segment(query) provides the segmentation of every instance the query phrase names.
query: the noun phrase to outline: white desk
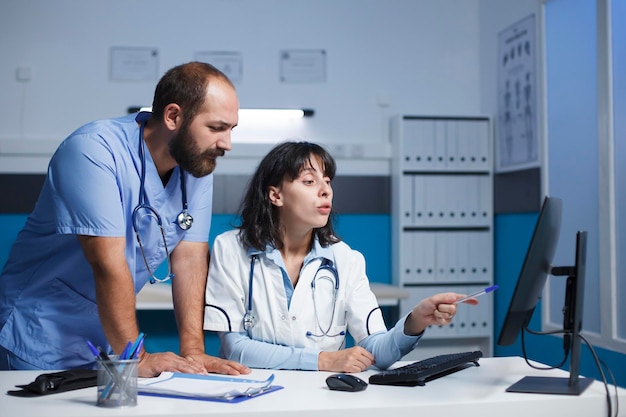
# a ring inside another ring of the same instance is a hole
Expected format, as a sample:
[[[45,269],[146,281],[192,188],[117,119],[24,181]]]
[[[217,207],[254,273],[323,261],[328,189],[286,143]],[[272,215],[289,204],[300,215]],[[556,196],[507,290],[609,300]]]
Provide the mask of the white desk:
[[[168,284],[146,284],[142,289],[137,296],[136,305],[137,309],[144,310],[169,310],[173,309],[173,305],[171,291],[171,286]],[[400,300],[408,298],[409,294],[406,290],[392,285],[377,283],[371,283],[370,286],[375,295],[380,306],[397,306]]]
[[[201,401],[139,396],[138,406],[126,409],[106,409],[95,406],[96,388],[90,388],[38,398],[18,398],[9,396],[4,393],[16,385],[31,382],[41,372],[25,371],[0,371],[0,416],[5,417],[145,416],[218,416],[329,417],[440,416],[521,417],[564,416],[604,417],[607,411],[604,387],[597,380],[580,396],[507,393],[504,389],[524,376],[529,375],[566,377],[567,373],[559,370],[539,371],[529,368],[520,357],[505,358],[481,358],[479,367],[472,367],[428,383],[423,387],[403,387],[371,385],[363,392],[353,393],[328,390],[324,381],[330,372],[282,371],[253,370],[251,376],[259,380],[272,373],[276,374],[275,384],[285,386],[282,390],[237,404],[226,404]],[[626,390],[620,388],[618,392],[620,401],[620,416],[626,416]],[[359,375],[367,380],[372,370]]]

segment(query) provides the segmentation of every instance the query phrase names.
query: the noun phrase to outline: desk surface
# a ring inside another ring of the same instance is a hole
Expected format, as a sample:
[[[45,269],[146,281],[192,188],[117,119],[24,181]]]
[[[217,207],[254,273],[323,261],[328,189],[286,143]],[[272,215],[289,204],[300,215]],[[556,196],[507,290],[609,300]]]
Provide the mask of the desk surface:
[[[37,398],[17,398],[4,394],[16,385],[31,382],[41,372],[27,371],[0,371],[0,414],[4,417],[138,416],[290,416],[307,417],[311,416],[344,417],[357,415],[361,417],[401,416],[499,416],[513,417],[544,416],[606,416],[607,408],[604,385],[596,381],[580,396],[507,393],[505,389],[525,375],[568,377],[562,370],[538,371],[528,367],[521,357],[481,358],[479,367],[472,367],[428,383],[423,387],[402,387],[371,385],[363,392],[353,393],[328,390],[324,381],[330,372],[253,370],[251,377],[262,379],[272,373],[276,374],[275,383],[286,388],[236,405],[202,401],[140,396],[136,407],[124,409],[112,409],[100,408],[95,405],[96,387]],[[626,390],[619,388],[620,416],[626,416]],[[373,371],[368,371],[359,375],[366,380]]]
[[[146,284],[142,290],[137,294],[137,309],[144,310],[169,310],[173,309],[173,304],[172,300],[171,287],[169,284],[153,284],[155,285]],[[397,306],[400,299],[408,298],[409,294],[406,290],[392,285],[377,283],[371,283],[370,286],[377,299],[380,306]]]

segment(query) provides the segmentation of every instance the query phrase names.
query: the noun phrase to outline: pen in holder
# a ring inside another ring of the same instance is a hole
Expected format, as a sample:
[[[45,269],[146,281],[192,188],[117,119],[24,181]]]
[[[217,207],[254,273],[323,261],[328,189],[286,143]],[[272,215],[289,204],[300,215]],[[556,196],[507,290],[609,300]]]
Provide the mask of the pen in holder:
[[[137,405],[137,388],[138,366],[138,359],[121,359],[117,356],[113,355],[105,359],[99,358],[97,361],[97,405],[105,407],[131,407]]]

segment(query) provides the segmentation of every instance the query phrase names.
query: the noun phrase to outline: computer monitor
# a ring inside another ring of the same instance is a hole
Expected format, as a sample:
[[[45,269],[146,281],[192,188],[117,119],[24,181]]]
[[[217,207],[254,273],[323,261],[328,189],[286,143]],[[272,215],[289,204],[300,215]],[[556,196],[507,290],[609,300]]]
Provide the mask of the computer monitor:
[[[561,225],[562,200],[554,197],[545,197],[535,227],[497,343],[502,346],[509,345],[515,342],[519,334],[526,329],[543,292],[548,276],[567,276],[563,326],[565,352],[570,354],[570,378],[536,377],[526,377],[509,387],[506,391],[515,392],[580,395],[593,380],[589,378],[579,378],[578,374],[580,361],[580,340],[578,336],[581,329],[586,260],[586,232],[578,232],[576,236],[575,266],[554,267],[552,264],[559,238]]]

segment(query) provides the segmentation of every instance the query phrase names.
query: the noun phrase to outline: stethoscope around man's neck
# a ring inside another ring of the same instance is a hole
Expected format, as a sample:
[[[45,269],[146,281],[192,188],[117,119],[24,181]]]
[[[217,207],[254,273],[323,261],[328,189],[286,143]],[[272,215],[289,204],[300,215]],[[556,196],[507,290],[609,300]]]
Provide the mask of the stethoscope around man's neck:
[[[132,214],[132,222],[141,253],[148,272],[151,276],[150,283],[164,282],[174,278],[171,268],[171,255],[168,249],[165,232],[163,225],[162,219],[157,210],[148,203],[145,188],[146,171],[145,152],[144,129],[147,122],[151,115],[146,112],[140,112],[135,120],[140,123],[139,136],[139,146],[138,150],[141,164],[139,201]],[[142,242],[140,236],[138,222],[143,216],[148,216],[155,219],[160,229],[164,247],[167,257],[168,275],[164,278],[156,277],[146,258]],[[179,168],[181,186],[182,202],[182,210],[177,217],[177,224],[180,229],[185,231],[191,228],[193,222],[193,218],[188,212],[188,206],[184,171]]]

